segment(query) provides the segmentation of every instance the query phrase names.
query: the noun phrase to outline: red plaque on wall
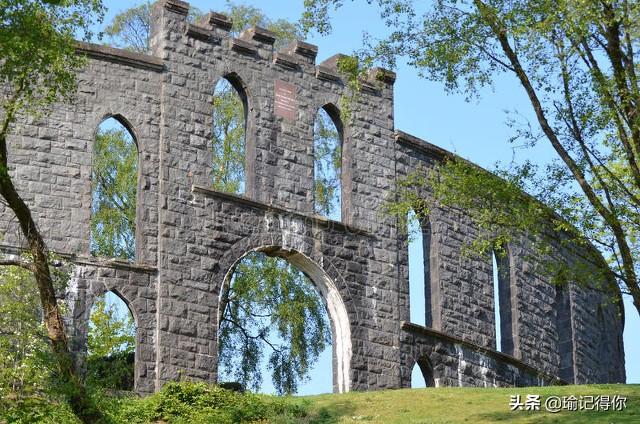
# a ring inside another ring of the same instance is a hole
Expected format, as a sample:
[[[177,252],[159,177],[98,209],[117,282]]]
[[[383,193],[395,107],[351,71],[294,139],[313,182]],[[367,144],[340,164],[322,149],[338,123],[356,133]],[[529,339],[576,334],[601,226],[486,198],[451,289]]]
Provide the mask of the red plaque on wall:
[[[275,115],[290,121],[295,121],[297,113],[296,88],[293,84],[278,80],[275,80],[275,94],[274,98],[275,106]]]

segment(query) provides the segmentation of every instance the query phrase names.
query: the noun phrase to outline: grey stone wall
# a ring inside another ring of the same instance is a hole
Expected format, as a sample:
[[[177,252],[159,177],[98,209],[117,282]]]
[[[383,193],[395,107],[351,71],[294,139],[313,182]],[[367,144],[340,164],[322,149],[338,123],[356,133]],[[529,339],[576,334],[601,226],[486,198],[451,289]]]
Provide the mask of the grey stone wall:
[[[542,373],[560,377],[571,383],[583,383],[596,381],[625,382],[624,354],[621,336],[623,329],[621,300],[598,289],[608,284],[595,274],[591,289],[571,284],[562,295],[557,292],[561,289],[551,283],[551,276],[542,271],[544,258],[540,258],[527,237],[523,236],[508,247],[507,274],[501,284],[509,285],[510,297],[508,304],[501,305],[501,315],[511,323],[510,328],[502,326],[501,337],[511,340],[511,348],[503,353],[537,369]],[[462,254],[463,246],[472,240],[478,233],[462,210],[434,209],[429,219],[431,234],[431,246],[425,246],[424,256],[430,255],[430,289],[425,291],[433,317],[431,329],[459,338],[478,346],[495,350],[496,338],[491,257],[481,258]],[[396,152],[398,177],[405,176],[419,166],[429,169],[451,153],[399,131],[396,137],[398,148]],[[574,263],[581,260],[581,249],[594,249],[590,247],[568,247],[558,242],[552,254],[567,263]],[[408,293],[408,262],[406,242],[404,240],[399,263],[404,281],[403,293]],[[415,353],[409,353],[406,367],[413,366],[418,359]],[[431,194],[426,187],[422,194],[426,199]],[[403,346],[410,351],[411,346]]]
[[[138,324],[136,355],[136,389],[143,393],[157,390],[164,382],[182,377],[216,381],[218,297],[238,261],[253,249],[287,259],[310,276],[326,303],[332,324],[334,349],[334,390],[339,391],[407,387],[412,365],[428,356],[443,385],[456,385],[459,367],[458,355],[473,366],[464,369],[464,384],[539,384],[534,371],[553,379],[561,370],[560,346],[572,346],[569,357],[576,382],[624,381],[621,320],[614,305],[604,304],[600,293],[571,288],[570,339],[558,335],[556,291],[527,262],[526,241],[510,248],[511,311],[514,349],[509,355],[496,353],[491,261],[465,258],[460,247],[477,232],[463,211],[438,210],[430,218],[429,320],[434,331],[401,324],[409,319],[407,241],[394,218],[382,214],[381,205],[394,193],[396,181],[420,164],[431,167],[444,153],[431,145],[393,130],[393,73],[372,72],[351,104],[350,120],[341,117],[340,100],[347,90],[336,68],[336,55],[316,66],[316,47],[299,41],[275,52],[273,35],[257,27],[233,39],[229,34],[230,21],[222,15],[210,14],[196,25],[187,22],[188,4],[177,0],[164,0],[153,8],[150,56],[82,43],[78,49],[90,57],[79,77],[79,91],[73,105],[56,105],[46,118],[21,120],[10,140],[11,171],[51,250],[70,255],[78,262],[67,299],[70,304],[70,330],[75,349],[81,354],[86,346],[86,321],[95,296],[111,289],[125,300]],[[136,263],[107,262],[89,258],[89,224],[91,204],[91,167],[95,134],[101,120],[112,115],[133,132],[139,151]],[[212,92],[220,78],[227,78],[241,94],[246,106],[246,191],[241,197],[211,191]],[[318,109],[330,108],[343,137],[342,218],[338,223],[313,215],[313,124]],[[274,88],[276,79],[292,84],[296,90],[296,119],[290,121],[274,113]],[[21,240],[12,214],[0,206],[0,227],[5,245],[20,246]],[[601,314],[592,314],[601,305]]]
[[[71,346],[75,352],[86,353],[89,315],[96,298],[110,291],[124,301],[132,315],[136,326],[135,349],[134,390],[144,393],[154,392],[156,377],[156,347],[155,342],[157,327],[156,317],[157,309],[156,280],[157,274],[154,268],[117,261],[77,260],[73,271],[73,275],[66,293],[65,301],[69,308],[67,325],[70,334]],[[78,356],[79,365],[83,366],[83,356]]]
[[[404,360],[412,366],[404,368],[402,378],[404,387],[411,387],[411,372],[414,364],[418,364],[427,387],[514,387],[568,384],[556,376],[545,373],[538,368],[530,366],[510,356],[444,333],[414,324],[403,323],[403,327],[408,355]]]

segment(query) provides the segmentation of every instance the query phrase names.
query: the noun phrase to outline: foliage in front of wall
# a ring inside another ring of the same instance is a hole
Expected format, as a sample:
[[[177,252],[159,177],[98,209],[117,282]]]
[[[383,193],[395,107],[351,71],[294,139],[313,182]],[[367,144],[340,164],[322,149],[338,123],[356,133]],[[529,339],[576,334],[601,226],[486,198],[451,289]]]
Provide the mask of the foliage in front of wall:
[[[161,421],[172,423],[272,423],[297,422],[307,415],[306,408],[298,401],[294,401],[290,398],[261,395],[250,393],[239,393],[203,383],[183,382],[166,384],[160,392],[143,399],[112,399],[105,403],[103,410],[107,411],[113,422],[142,423]]]
[[[86,381],[87,385],[94,387],[101,387],[107,389],[132,391],[134,388],[134,352],[128,352],[122,351],[106,356],[101,356],[89,357],[87,360],[87,372]]]

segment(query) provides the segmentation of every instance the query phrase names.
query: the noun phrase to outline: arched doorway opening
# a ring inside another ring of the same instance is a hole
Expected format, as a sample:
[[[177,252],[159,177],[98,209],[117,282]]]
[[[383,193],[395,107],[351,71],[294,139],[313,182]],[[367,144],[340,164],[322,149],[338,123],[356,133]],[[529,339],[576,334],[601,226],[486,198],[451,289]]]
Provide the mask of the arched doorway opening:
[[[315,359],[323,356],[314,343],[319,336],[327,335],[328,346],[332,349],[331,356],[324,354],[325,360],[331,359],[328,364],[323,364],[319,373],[332,376],[322,388],[303,390],[305,394],[331,391],[346,392],[350,389],[351,338],[349,320],[345,306],[334,283],[321,267],[304,254],[274,246],[263,246],[246,253],[236,261],[227,273],[220,295],[218,320],[219,324],[218,338],[219,356],[218,382],[235,376],[235,382],[244,377],[243,372],[247,369],[257,369],[256,355],[249,351],[257,349],[251,345],[257,339],[263,339],[274,335],[271,330],[275,330],[276,339],[260,340],[269,356],[269,371],[276,393],[286,393],[299,388],[279,366],[292,353],[290,366],[309,373],[311,364],[302,359],[303,355],[291,351],[300,349],[299,340],[305,340],[303,347],[307,349],[306,356]],[[254,305],[239,304],[229,307],[236,299],[258,298],[268,300],[272,292],[279,296],[276,313],[271,309]],[[303,326],[282,325],[283,321],[291,321],[291,317],[302,319]],[[244,319],[243,323],[253,324],[254,328],[238,330],[238,319]],[[267,282],[251,273],[263,275],[272,274],[276,282]],[[303,306],[317,302],[307,309],[295,305],[301,298]],[[243,289],[247,287],[255,290],[248,297]],[[235,354],[235,358],[231,357],[234,349],[242,351],[243,355]],[[236,327],[236,336],[230,337],[232,327]],[[326,326],[322,330],[322,313],[325,317]],[[303,337],[295,331],[305,331]],[[325,372],[330,366],[332,373]]]

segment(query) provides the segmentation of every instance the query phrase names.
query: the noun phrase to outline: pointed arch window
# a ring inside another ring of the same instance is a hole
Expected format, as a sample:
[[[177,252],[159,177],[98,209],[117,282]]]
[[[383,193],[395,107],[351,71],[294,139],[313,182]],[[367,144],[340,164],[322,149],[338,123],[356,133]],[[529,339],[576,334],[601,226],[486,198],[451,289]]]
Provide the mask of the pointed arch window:
[[[411,379],[411,388],[415,388],[434,387],[436,386],[434,377],[432,364],[428,357],[424,356],[417,360],[412,370]]]
[[[116,115],[106,119],[100,124],[95,137],[92,168],[92,195],[90,249],[92,255],[119,258],[134,261],[136,253],[136,212],[138,177],[138,147],[131,127],[123,117]]]
[[[247,97],[240,79],[234,74],[229,74],[218,81],[214,89],[213,100],[212,154],[213,159],[212,168],[212,185],[214,190],[242,195],[246,192],[247,172],[246,142],[247,128],[247,118],[248,110]]]
[[[331,219],[342,222],[342,152],[343,132],[338,109],[332,105],[326,105],[318,111],[314,122],[313,141],[314,173],[314,212]]]

